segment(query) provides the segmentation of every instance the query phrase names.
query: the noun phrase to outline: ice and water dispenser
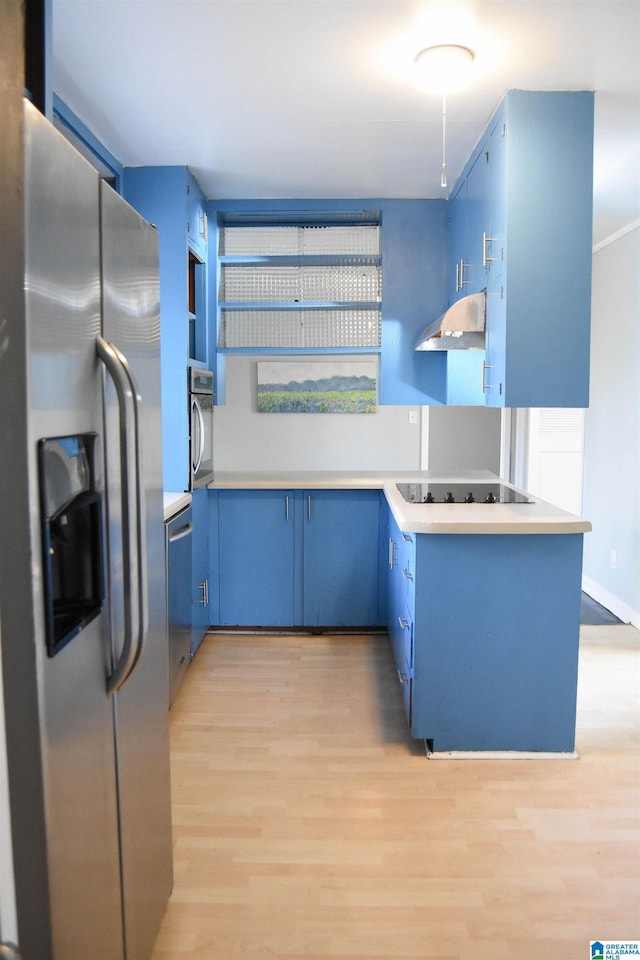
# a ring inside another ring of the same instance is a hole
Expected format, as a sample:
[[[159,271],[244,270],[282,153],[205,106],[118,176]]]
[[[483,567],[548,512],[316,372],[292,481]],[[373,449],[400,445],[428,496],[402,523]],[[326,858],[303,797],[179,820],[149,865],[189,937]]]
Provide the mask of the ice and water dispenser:
[[[97,434],[89,433],[40,440],[38,446],[46,632],[47,649],[50,656],[54,655],[100,613],[104,596],[102,526],[102,498],[95,486],[95,453]]]

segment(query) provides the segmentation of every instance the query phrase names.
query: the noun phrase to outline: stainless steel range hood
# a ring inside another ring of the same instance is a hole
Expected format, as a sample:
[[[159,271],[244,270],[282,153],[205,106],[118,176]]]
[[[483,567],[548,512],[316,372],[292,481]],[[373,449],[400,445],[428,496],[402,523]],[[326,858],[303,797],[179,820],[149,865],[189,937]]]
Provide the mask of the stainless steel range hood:
[[[464,297],[453,304],[444,314],[427,326],[417,341],[415,350],[485,349],[486,299],[486,289],[481,292]]]

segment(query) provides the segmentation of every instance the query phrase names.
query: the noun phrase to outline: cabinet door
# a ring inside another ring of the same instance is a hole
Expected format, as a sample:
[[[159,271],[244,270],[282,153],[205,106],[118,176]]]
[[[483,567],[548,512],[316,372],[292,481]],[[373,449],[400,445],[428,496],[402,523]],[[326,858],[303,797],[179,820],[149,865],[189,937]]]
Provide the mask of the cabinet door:
[[[190,248],[198,255],[201,260],[206,261],[208,241],[207,232],[207,218],[206,214],[204,196],[197,182],[191,173],[187,170],[187,206],[186,210],[187,222],[187,235]]]
[[[507,343],[506,291],[503,275],[490,282],[487,291],[487,324],[485,360],[482,376],[482,383],[486,406],[493,407],[505,407],[505,383],[506,379]]]
[[[487,282],[483,251],[483,235],[488,234],[489,226],[488,202],[489,192],[488,153],[482,149],[467,176],[467,216],[464,257],[466,265],[463,269],[464,295],[476,293],[484,289]]]
[[[490,240],[487,241],[488,267],[488,282],[490,283],[504,274],[506,250],[507,200],[507,171],[506,167],[507,157],[506,124],[501,116],[489,135],[488,146],[488,227]]]
[[[461,263],[464,259],[467,233],[467,216],[468,212],[467,197],[467,185],[466,180],[452,199],[449,206],[448,243],[448,273],[447,284],[448,302],[452,304],[464,295],[465,287],[461,282]]]
[[[378,599],[380,496],[378,491],[359,490],[305,491],[304,508],[303,596],[303,618],[305,626],[373,626],[379,623]]]
[[[290,491],[256,490],[219,491],[219,512],[218,525],[220,564],[219,579],[220,624],[231,626],[287,626],[294,623],[294,572],[293,497]]]
[[[191,652],[193,656],[200,644],[210,624],[209,603],[209,594],[212,585],[209,576],[209,538],[210,534],[209,493],[205,488],[192,493],[192,513],[194,528],[192,539],[192,637]]]

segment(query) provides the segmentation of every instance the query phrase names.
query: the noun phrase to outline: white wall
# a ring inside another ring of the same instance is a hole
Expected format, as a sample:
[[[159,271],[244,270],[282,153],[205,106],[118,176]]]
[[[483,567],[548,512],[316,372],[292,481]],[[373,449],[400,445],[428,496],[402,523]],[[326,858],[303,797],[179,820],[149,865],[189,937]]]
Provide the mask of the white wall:
[[[622,619],[640,625],[640,224],[636,222],[630,230],[594,250],[593,273],[590,406],[586,414],[583,495],[583,515],[592,522],[593,531],[585,535],[584,576],[583,584],[588,593]]]
[[[226,403],[216,407],[214,416],[215,446],[214,473],[231,472],[279,472],[313,470],[340,471],[418,470],[420,466],[420,408],[378,406],[376,414],[280,414],[258,413],[256,395],[257,380],[256,357],[228,355],[226,359]],[[313,357],[323,362],[330,362],[333,357]],[[416,423],[409,423],[411,412]]]
[[[426,425],[425,434],[428,439],[423,444],[423,463],[426,468],[445,472],[451,469],[486,469],[500,475],[501,433],[501,410],[479,407],[442,407],[423,408]]]

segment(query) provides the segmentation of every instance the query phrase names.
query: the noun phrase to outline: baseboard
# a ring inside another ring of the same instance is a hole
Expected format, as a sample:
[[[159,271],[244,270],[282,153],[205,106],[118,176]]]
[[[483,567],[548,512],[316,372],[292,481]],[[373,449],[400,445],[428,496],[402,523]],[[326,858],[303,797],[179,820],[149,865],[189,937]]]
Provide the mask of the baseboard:
[[[583,591],[625,623],[630,623],[635,627],[640,628],[640,611],[635,610],[629,606],[619,598],[607,590],[589,577],[583,575],[582,582],[582,587]]]
[[[431,760],[537,760],[575,760],[579,759],[577,752],[557,752],[513,751],[454,751],[430,752],[425,746],[427,758]]]

